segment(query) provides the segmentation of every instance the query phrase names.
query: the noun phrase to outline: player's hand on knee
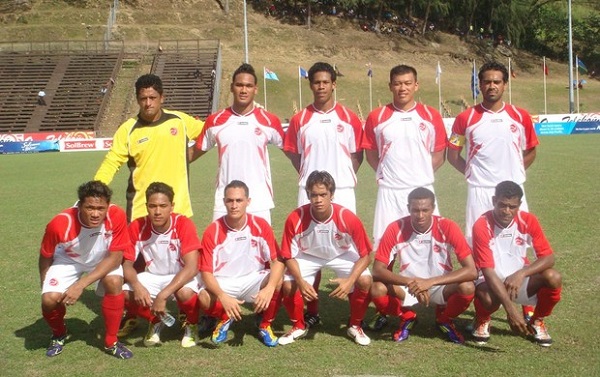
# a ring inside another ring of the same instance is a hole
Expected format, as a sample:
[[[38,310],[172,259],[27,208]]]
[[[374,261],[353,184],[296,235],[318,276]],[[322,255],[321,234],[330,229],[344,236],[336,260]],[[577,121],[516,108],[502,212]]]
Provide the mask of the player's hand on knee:
[[[314,300],[318,300],[318,293],[317,293],[312,285],[303,280],[302,282],[298,284],[298,288],[304,300],[309,302]]]
[[[354,285],[347,279],[343,278],[337,278],[333,279],[329,279],[329,282],[339,285],[328,295],[331,297],[342,299],[346,298],[350,293]]]

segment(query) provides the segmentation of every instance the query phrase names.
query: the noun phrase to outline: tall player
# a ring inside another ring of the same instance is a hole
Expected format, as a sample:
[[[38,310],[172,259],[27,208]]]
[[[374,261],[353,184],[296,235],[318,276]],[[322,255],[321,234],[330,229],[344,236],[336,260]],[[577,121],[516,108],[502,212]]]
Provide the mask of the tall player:
[[[164,101],[162,80],[157,76],[152,74],[144,74],[135,83],[136,94],[139,110],[137,117],[129,119],[118,128],[113,138],[113,144],[95,175],[95,179],[110,184],[115,174],[125,162],[130,170],[130,176],[127,191],[127,213],[129,221],[146,216],[145,191],[151,182],[163,182],[174,188],[177,201],[174,211],[189,217],[193,215],[189,191],[188,156],[188,141],[198,138],[204,123],[184,113],[161,108]]]
[[[370,345],[370,338],[362,331],[361,324],[369,303],[369,290],[373,281],[369,270],[371,245],[362,222],[352,211],[332,202],[337,187],[333,178],[327,171],[314,171],[308,177],[306,184],[306,193],[311,203],[299,207],[290,214],[285,223],[280,255],[288,270],[284,279],[283,292],[283,303],[292,322],[292,328],[283,336],[279,338],[279,344],[286,345],[306,335],[308,331],[303,315],[304,300],[309,302],[318,298],[317,290],[313,287],[313,281],[318,272],[325,267],[332,269],[338,277],[329,281],[338,285],[328,296],[340,299],[350,298],[350,317],[346,333],[359,345]]]
[[[358,117],[351,110],[335,101],[334,95],[337,75],[335,70],[329,63],[317,62],[308,70],[308,78],[314,99],[313,103],[292,117],[285,136],[284,151],[299,174],[298,206],[308,204],[309,200],[306,195],[306,181],[310,173],[316,170],[323,170],[329,172],[334,178],[337,184],[335,202],[356,213],[356,204],[354,188],[357,181],[356,173],[363,159],[363,153],[360,143],[362,136],[362,124]],[[308,304],[306,318],[308,326],[314,326],[320,322],[318,311],[318,298]],[[320,274],[315,280],[315,290],[319,286]]]
[[[280,120],[274,115],[261,108],[255,106],[254,98],[258,91],[257,78],[254,68],[249,64],[242,64],[233,74],[230,90],[233,95],[233,102],[232,106],[211,115],[207,119],[203,130],[195,145],[192,161],[196,159],[212,148],[216,146],[219,154],[219,161],[213,221],[227,214],[222,198],[225,186],[233,180],[239,180],[245,182],[252,193],[252,200],[247,212],[264,218],[270,223],[271,219],[270,210],[274,207],[272,182],[268,148],[268,144],[276,145],[279,149],[283,147],[283,132]]]
[[[535,133],[530,114],[523,109],[505,103],[502,98],[508,79],[508,72],[505,66],[496,62],[488,62],[481,67],[478,75],[480,88],[483,95],[483,102],[464,111],[456,117],[452,129],[447,157],[450,164],[465,176],[468,185],[465,235],[470,242],[472,227],[475,221],[481,214],[493,208],[492,199],[497,184],[505,180],[514,181],[522,187],[526,179],[525,171],[534,161],[536,154],[536,147],[539,143]],[[522,209],[527,211],[527,202],[523,196]],[[461,157],[461,150],[466,147],[465,157]]]
[[[407,199],[409,216],[400,219],[391,223],[384,232],[377,250],[373,267],[374,282],[371,291],[372,300],[380,313],[393,315],[401,318],[399,329],[393,333],[393,341],[400,342],[407,340],[411,330],[416,322],[417,316],[411,307],[419,303],[426,305],[430,303],[436,304],[436,324],[439,330],[445,334],[452,343],[464,344],[464,338],[454,326],[453,320],[468,308],[473,298],[475,288],[473,282],[477,273],[471,251],[458,225],[451,220],[434,215],[435,203],[435,194],[427,188],[419,187],[410,192]],[[452,251],[461,265],[459,269],[452,269]],[[396,260],[399,267],[398,273],[392,272],[389,266]]]
[[[163,182],[152,182],[145,191],[147,216],[134,220],[129,226],[130,237],[135,249],[136,258],[142,258],[145,266],[145,271],[138,274],[132,260],[124,260],[123,265],[126,282],[124,286],[127,296],[128,316],[138,315],[149,321],[149,328],[143,345],[153,346],[161,343],[160,332],[164,326],[160,319],[166,314],[167,300],[175,296],[180,312],[185,314],[184,333],[181,343],[182,347],[192,347],[196,345],[199,310],[197,295],[200,286],[198,266],[200,243],[194,223],[187,217],[173,212],[174,204],[174,190]]]
[[[474,339],[480,343],[486,343],[490,337],[491,314],[503,306],[507,314],[509,324],[512,330],[523,335],[532,334],[537,344],[548,347],[553,343],[545,325],[544,318],[550,315],[555,305],[561,300],[562,276],[553,267],[555,262],[553,251],[536,217],[532,214],[520,210],[523,196],[523,191],[520,185],[511,181],[504,181],[497,185],[492,199],[493,209],[484,213],[475,223],[473,229],[473,252],[480,276],[476,283]],[[528,322],[519,314],[512,302],[524,305],[536,305],[532,318]],[[531,264],[527,257],[527,250],[531,246],[537,259]]]
[[[39,270],[42,287],[42,314],[52,331],[51,342],[46,352],[47,357],[53,357],[62,353],[68,334],[64,319],[66,312],[66,306],[74,305],[80,298],[85,288],[95,282],[99,282],[96,292],[103,295],[102,308],[106,333],[104,338],[105,352],[119,359],[128,359],[133,356],[132,352],[117,340],[117,333],[124,307],[122,258],[124,253],[130,250],[125,211],[110,202],[113,191],[100,181],[90,181],[78,187],[78,201],[76,206],[65,210],[56,216],[48,223],[41,245],[39,260]]]
[[[271,226],[261,217],[246,213],[251,201],[248,186],[243,182],[234,180],[225,187],[223,201],[228,214],[210,223],[203,235],[200,267],[202,280],[205,288],[199,294],[201,308],[209,315],[220,319],[211,337],[212,343],[219,344],[227,340],[227,334],[232,322],[241,320],[241,305],[246,302],[254,304],[254,313],[262,315],[259,325],[259,337],[266,346],[273,347],[278,344],[278,338],[272,333],[271,324],[278,310],[279,293],[285,265],[277,259],[278,249]]]

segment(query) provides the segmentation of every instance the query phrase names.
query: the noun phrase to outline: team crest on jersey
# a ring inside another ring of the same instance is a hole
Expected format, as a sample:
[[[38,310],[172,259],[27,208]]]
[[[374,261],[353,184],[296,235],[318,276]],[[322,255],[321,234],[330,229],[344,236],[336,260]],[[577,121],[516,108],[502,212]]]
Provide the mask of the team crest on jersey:
[[[256,127],[254,131],[255,135],[260,136],[262,134],[262,130],[258,127]]]
[[[342,235],[339,233],[335,233],[334,235],[334,239],[338,241],[342,239]]]
[[[516,133],[517,131],[517,126],[515,124],[511,124],[510,126],[511,132]]]
[[[341,133],[342,132],[344,131],[344,126],[340,124],[337,126],[337,131]]]
[[[251,242],[251,247],[253,248],[257,248],[258,246],[258,244],[256,240],[252,239]]]
[[[169,246],[169,250],[172,252],[176,252],[177,251],[177,247],[173,244],[171,243]]]
[[[434,243],[432,250],[433,248],[433,252],[438,253],[439,253],[443,250],[442,249],[439,245],[435,244]]]
[[[178,132],[177,128],[173,127],[170,130],[171,135],[175,136],[179,133]]]
[[[49,285],[52,286],[57,286],[59,284],[57,279],[53,278],[51,280],[50,278]]]
[[[425,131],[426,129],[426,125],[424,123],[420,123],[419,126],[419,127],[421,131]]]
[[[516,237],[515,242],[516,245],[521,246],[525,244],[525,240],[523,238],[519,236],[520,237]]]

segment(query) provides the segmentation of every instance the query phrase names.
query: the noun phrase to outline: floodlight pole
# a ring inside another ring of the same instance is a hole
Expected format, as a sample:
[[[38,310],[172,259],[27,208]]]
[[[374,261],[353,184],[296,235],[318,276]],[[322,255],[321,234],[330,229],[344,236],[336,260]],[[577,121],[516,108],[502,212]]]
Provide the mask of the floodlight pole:
[[[244,31],[244,37],[245,57],[245,63],[249,63],[248,44],[248,36],[247,15],[247,1],[245,0],[243,1]]]
[[[569,89],[569,112],[574,114],[574,102],[573,79],[573,56],[572,33],[572,19],[571,4],[571,0],[568,0],[568,40],[569,62],[569,81],[568,85]]]

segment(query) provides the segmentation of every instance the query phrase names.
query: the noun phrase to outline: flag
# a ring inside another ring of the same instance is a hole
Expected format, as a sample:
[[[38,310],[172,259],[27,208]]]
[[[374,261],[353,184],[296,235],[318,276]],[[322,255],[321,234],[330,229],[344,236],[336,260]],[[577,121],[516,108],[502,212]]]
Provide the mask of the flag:
[[[334,64],[333,67],[335,72],[338,77],[342,77],[345,75],[343,74],[342,74],[336,64]]]
[[[476,68],[474,62],[471,80],[471,92],[472,90],[473,99],[477,98],[480,93],[479,89],[479,85],[477,73]]]
[[[264,75],[265,79],[270,80],[274,80],[279,81],[279,80],[276,73],[272,71],[265,67],[264,70]]]
[[[588,71],[588,70],[584,63],[577,57],[577,63],[578,69],[580,73],[587,73]]]
[[[549,74],[549,69],[548,67],[545,63],[543,65],[544,73],[547,77]]]
[[[368,67],[367,76],[369,77],[373,77],[373,73],[371,63],[367,63],[366,66]]]
[[[308,73],[304,68],[300,67],[299,68],[299,76],[303,78],[308,78]]]
[[[436,72],[436,78],[435,80],[436,84],[439,84],[441,76],[442,71],[441,68],[439,61],[438,62]]]

